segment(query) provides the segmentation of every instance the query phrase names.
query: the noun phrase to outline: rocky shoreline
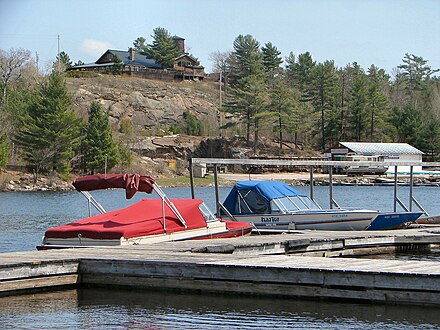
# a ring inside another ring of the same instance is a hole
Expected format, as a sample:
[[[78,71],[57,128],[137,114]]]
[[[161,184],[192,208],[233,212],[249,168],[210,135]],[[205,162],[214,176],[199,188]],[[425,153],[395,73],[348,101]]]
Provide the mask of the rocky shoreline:
[[[51,191],[55,192],[75,190],[71,183],[73,180],[65,181],[58,177],[54,177],[40,176],[35,183],[33,174],[8,170],[3,170],[0,174],[0,191],[7,192],[32,192],[39,191],[44,192]],[[333,186],[354,186],[393,185],[394,181],[391,177],[369,176],[362,177],[362,176],[355,177],[339,175],[333,178]],[[251,180],[282,180],[294,186],[309,186],[308,173],[278,173],[276,174],[269,174],[270,178],[266,178],[266,175],[253,175]],[[412,183],[416,186],[435,186],[440,187],[440,177],[435,177],[417,176]],[[238,174],[228,173],[219,176],[221,179],[231,185],[236,181],[248,180],[247,174]],[[329,186],[328,176],[315,177],[314,186]],[[398,177],[398,185],[409,185],[409,177]]]

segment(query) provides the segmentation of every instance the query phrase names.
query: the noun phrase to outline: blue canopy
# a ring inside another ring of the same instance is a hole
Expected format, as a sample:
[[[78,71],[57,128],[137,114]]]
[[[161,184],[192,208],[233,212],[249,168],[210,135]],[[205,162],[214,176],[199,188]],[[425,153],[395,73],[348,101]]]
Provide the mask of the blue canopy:
[[[274,181],[243,181],[241,182],[237,182],[228,195],[223,204],[228,211],[232,214],[255,213],[270,213],[270,200],[277,198],[301,196],[304,197],[306,196],[284,182]]]

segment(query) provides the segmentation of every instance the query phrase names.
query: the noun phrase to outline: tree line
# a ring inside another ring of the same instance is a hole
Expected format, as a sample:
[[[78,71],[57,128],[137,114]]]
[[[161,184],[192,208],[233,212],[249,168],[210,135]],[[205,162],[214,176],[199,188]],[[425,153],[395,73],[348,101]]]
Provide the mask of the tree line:
[[[108,116],[99,102],[91,102],[87,116],[83,117],[79,116],[78,112],[68,91],[60,63],[65,60],[65,53],[60,53],[55,62],[51,74],[47,76],[41,76],[31,58],[30,52],[20,49],[13,49],[8,52],[0,50],[0,68],[3,78],[1,82],[2,94],[0,105],[0,169],[5,167],[12,155],[15,161],[28,167],[34,174],[36,181],[40,173],[49,174],[67,175],[72,171],[87,173],[103,173],[117,165],[129,166],[131,159],[131,154],[122,142],[116,142],[113,138]]]
[[[438,160],[440,153],[440,95],[439,78],[434,75],[438,70],[431,69],[427,60],[412,54],[405,54],[401,64],[393,70],[393,79],[382,69],[372,64],[366,71],[356,61],[339,69],[332,60],[317,63],[309,52],[298,54],[290,53],[284,60],[279,50],[271,42],[261,45],[252,35],[240,35],[233,41],[233,51],[211,53],[210,58],[214,65],[214,70],[220,73],[226,90],[227,98],[221,110],[235,114],[240,119],[233,124],[229,123],[225,128],[235,124],[237,132],[244,134],[248,143],[257,153],[261,134],[278,139],[280,150],[285,140],[324,152],[330,148],[337,146],[339,141],[400,142],[408,142],[424,151],[429,160]]]

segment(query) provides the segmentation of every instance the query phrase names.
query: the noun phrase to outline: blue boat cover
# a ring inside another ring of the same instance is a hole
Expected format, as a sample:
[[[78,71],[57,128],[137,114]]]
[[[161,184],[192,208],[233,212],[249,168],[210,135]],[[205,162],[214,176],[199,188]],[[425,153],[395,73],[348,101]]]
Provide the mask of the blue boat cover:
[[[277,198],[300,196],[304,197],[306,196],[285,183],[278,181],[243,181],[241,182],[237,182],[228,195],[223,204],[228,211],[232,214],[255,213],[270,213],[270,200]]]

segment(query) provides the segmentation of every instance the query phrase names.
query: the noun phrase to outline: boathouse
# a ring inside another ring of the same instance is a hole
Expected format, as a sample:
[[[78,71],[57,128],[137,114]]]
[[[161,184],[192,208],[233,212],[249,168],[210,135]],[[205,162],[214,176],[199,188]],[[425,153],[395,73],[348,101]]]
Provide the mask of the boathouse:
[[[370,161],[378,162],[385,161],[383,162],[391,161],[399,163],[412,162],[422,162],[422,157],[424,153],[418,149],[406,143],[381,143],[359,142],[339,142],[339,149],[331,149],[331,158],[334,160]],[[388,168],[383,167],[383,172],[390,173],[390,174],[395,172],[395,168],[397,167],[397,173],[402,174],[410,173],[410,166],[392,166]],[[423,173],[422,166],[413,166],[413,174]],[[375,169],[362,169],[366,172],[374,172]],[[380,168],[375,170],[380,172]]]

